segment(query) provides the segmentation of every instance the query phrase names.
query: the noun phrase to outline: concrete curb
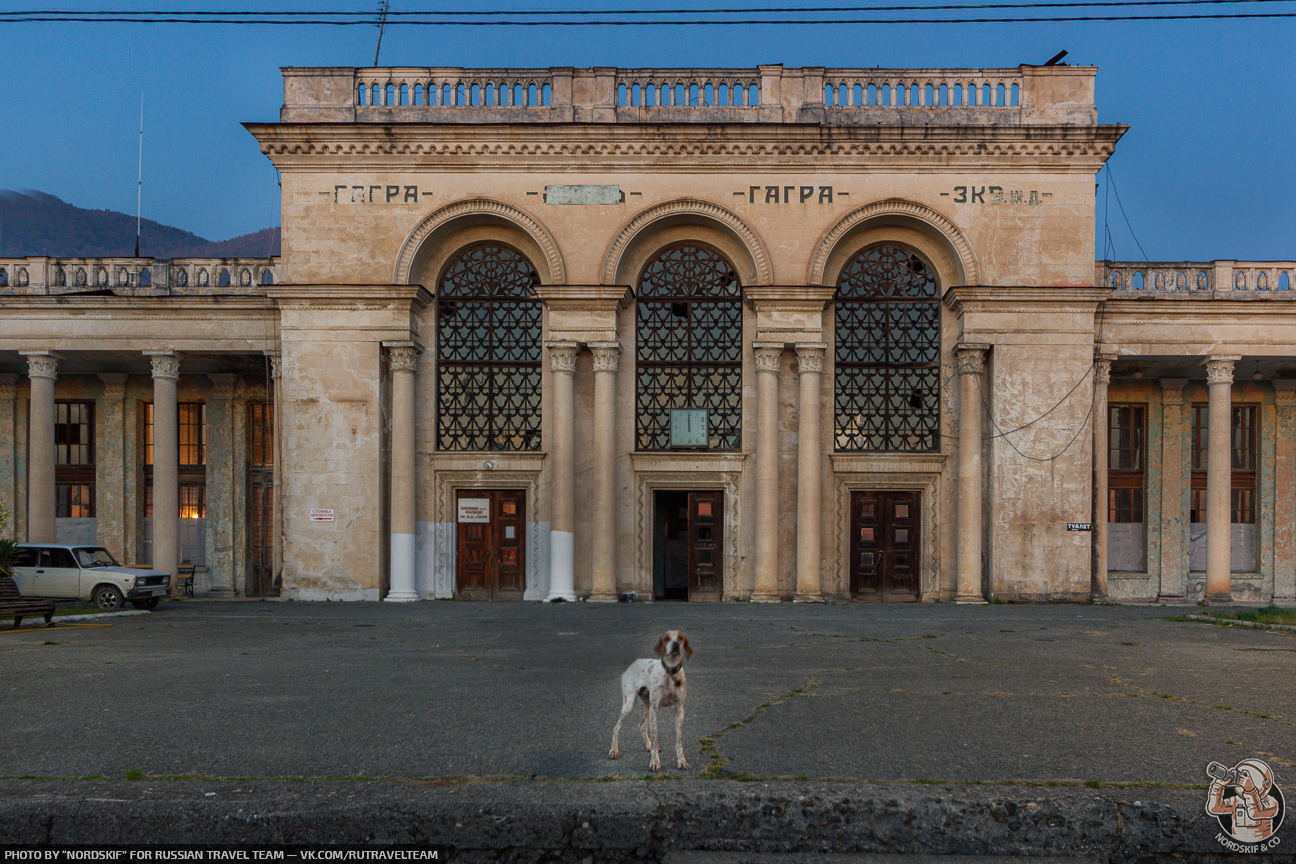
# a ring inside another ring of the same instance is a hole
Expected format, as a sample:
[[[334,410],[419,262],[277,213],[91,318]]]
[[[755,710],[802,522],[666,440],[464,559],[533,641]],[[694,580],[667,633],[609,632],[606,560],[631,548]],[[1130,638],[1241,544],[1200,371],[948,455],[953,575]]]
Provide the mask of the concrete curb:
[[[1223,626],[1237,626],[1247,628],[1264,630],[1269,629],[1287,631],[1296,631],[1296,626],[1279,624],[1268,624],[1202,615],[1188,615],[1189,620],[1215,624]]]
[[[63,616],[55,615],[51,623],[57,623],[73,621],[90,620],[105,618],[135,616],[153,614],[148,610],[129,610],[109,613],[92,613]]]
[[[1065,787],[706,781],[537,782],[383,781],[68,781],[16,780],[0,782],[0,844],[444,843],[455,847],[454,861],[514,860],[589,862],[661,861],[673,854],[696,851],[767,853],[807,852],[1078,857],[1104,862],[1140,862],[1170,858],[1183,862],[1214,860],[1226,850],[1214,839],[1219,825],[1204,812],[1205,790],[1100,790]],[[1281,847],[1282,854],[1265,860],[1296,860]]]

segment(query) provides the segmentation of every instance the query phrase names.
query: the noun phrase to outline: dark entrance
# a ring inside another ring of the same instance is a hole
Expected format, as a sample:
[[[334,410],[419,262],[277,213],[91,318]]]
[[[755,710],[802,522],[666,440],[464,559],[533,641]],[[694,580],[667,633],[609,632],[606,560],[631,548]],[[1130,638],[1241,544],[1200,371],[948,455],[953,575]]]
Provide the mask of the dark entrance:
[[[723,493],[719,491],[657,491],[655,496],[654,549],[654,599],[704,601],[721,599],[723,582]]]
[[[853,492],[851,496],[851,593],[855,600],[879,602],[917,602],[919,598],[918,586],[920,517],[920,495],[916,492]]]
[[[458,490],[457,497],[458,539],[457,544],[457,597],[467,600],[521,600],[525,587],[525,490]]]
[[[248,597],[270,596],[275,595],[273,567],[273,505],[274,441],[273,404],[256,402],[247,405],[248,449],[247,496],[248,575],[245,592]]]

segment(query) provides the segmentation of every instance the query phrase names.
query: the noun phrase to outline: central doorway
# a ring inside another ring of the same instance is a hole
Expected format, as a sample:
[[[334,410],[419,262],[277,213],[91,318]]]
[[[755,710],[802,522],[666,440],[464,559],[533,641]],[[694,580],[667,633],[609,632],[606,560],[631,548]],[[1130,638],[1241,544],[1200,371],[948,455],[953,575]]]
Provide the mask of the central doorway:
[[[851,493],[851,593],[854,600],[878,602],[915,602],[919,601],[918,582],[920,542],[920,494],[916,492],[885,492],[857,491]]]
[[[717,601],[721,599],[723,588],[724,524],[722,491],[703,491],[665,490],[655,492],[654,543],[653,555],[654,575],[654,599],[666,600]]]
[[[525,490],[509,490],[461,489],[457,491],[457,598],[467,600],[493,600],[500,601],[521,600],[525,589]]]

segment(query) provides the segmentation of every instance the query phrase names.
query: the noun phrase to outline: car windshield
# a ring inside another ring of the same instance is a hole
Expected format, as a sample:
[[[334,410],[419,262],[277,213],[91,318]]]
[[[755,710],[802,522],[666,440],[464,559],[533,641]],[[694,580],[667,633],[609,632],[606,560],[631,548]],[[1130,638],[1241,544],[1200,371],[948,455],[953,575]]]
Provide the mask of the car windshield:
[[[83,568],[106,566],[118,566],[118,563],[108,551],[101,547],[86,547],[73,550],[79,564]]]

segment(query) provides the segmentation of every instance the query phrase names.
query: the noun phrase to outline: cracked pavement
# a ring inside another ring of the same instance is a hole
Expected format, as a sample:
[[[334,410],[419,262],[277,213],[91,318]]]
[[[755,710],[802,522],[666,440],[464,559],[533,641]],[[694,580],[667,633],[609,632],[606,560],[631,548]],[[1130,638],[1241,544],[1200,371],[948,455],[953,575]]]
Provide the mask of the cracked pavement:
[[[666,770],[670,776],[808,779],[1097,782],[1202,784],[1206,763],[1257,756],[1296,779],[1296,633],[1235,629],[1168,620],[1188,610],[1166,607],[720,604],[370,604],[187,601],[164,603],[154,615],[111,619],[90,626],[0,633],[0,688],[6,703],[6,775],[60,778],[193,775],[228,778],[321,777],[644,777],[648,758],[634,726],[623,729],[621,760],[606,758],[619,704],[619,676],[632,660],[649,655],[660,631],[681,628],[693,644],[684,737],[692,771]],[[673,766],[673,708],[660,722],[664,764]]]

